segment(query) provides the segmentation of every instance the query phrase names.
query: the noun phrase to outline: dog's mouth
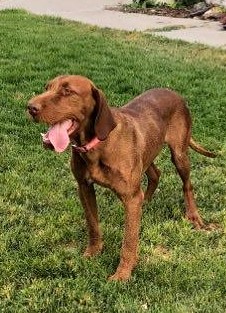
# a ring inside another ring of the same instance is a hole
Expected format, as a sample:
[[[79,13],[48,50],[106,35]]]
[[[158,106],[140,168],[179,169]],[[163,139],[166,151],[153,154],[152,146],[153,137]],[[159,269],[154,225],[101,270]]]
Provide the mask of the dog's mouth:
[[[72,135],[79,128],[79,124],[77,120],[73,119],[68,119],[57,123],[50,127],[48,131],[44,134],[41,134],[44,146],[50,148],[54,149],[55,151],[60,153],[66,150],[68,146],[70,143],[70,135]]]

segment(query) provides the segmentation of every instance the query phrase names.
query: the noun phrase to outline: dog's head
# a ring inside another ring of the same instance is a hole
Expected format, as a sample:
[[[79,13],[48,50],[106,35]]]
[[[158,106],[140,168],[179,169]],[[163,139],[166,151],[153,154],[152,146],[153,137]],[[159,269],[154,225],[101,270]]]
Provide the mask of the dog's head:
[[[34,121],[48,124],[50,128],[47,134],[44,135],[44,141],[53,138],[53,147],[55,141],[62,146],[68,145],[70,138],[84,131],[88,125],[93,128],[93,132],[99,140],[105,140],[110,132],[114,129],[116,125],[111,112],[107,104],[103,93],[86,77],[71,75],[66,76],[59,76],[50,81],[47,85],[46,89],[43,93],[32,98],[29,102],[27,108],[29,114]],[[60,149],[63,151],[66,149]]]

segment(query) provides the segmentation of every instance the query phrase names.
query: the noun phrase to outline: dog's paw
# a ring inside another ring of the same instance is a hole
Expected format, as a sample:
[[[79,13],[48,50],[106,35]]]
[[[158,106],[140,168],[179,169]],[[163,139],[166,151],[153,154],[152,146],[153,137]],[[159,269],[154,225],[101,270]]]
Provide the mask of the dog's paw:
[[[199,214],[196,212],[194,213],[192,213],[186,214],[186,218],[194,225],[195,229],[202,229],[206,226],[205,225],[203,221]]]
[[[100,242],[100,243],[93,245],[88,245],[83,255],[83,256],[87,258],[95,256],[101,253],[103,249],[103,242]]]
[[[131,275],[131,270],[125,269],[120,269],[122,270],[118,270],[114,273],[116,274],[111,275],[108,279],[110,281],[128,281],[130,279]]]
[[[222,228],[220,224],[214,223],[206,223],[203,228],[203,230],[207,232],[218,231],[222,231]]]

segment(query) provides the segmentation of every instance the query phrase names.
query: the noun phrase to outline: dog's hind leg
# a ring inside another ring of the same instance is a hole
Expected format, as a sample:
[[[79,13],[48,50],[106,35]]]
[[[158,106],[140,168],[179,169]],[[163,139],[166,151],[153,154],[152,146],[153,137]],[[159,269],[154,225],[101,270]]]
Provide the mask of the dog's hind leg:
[[[171,156],[172,160],[183,183],[183,189],[187,219],[198,229],[204,226],[202,219],[199,214],[193,192],[193,189],[190,178],[190,163],[188,155],[188,151],[190,142],[191,134],[191,119],[189,111],[187,107],[182,103],[178,108],[171,120],[168,126],[165,141],[169,146],[171,151]]]
[[[158,185],[159,179],[161,173],[159,169],[158,169],[154,163],[152,163],[147,169],[145,172],[146,175],[148,180],[148,184],[147,188],[145,192],[144,199],[146,201],[151,200],[152,197]]]
[[[176,167],[177,171],[179,174],[183,183],[184,201],[185,199],[186,215],[187,219],[192,222],[194,226],[198,229],[203,227],[204,225],[203,221],[198,212],[193,192],[193,188],[190,179],[190,163],[187,152],[188,152],[188,148],[186,146],[186,149],[180,146],[172,146],[171,144],[170,149],[171,149],[172,161]]]

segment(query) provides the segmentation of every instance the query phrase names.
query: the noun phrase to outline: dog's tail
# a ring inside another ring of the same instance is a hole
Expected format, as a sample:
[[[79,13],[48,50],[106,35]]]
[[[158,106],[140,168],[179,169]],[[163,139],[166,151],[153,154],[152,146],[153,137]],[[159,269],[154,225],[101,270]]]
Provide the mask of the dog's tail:
[[[194,139],[192,137],[190,140],[189,146],[194,150],[199,153],[203,155],[211,158],[214,158],[218,155],[213,152],[211,152],[202,147],[200,144],[196,143]]]

